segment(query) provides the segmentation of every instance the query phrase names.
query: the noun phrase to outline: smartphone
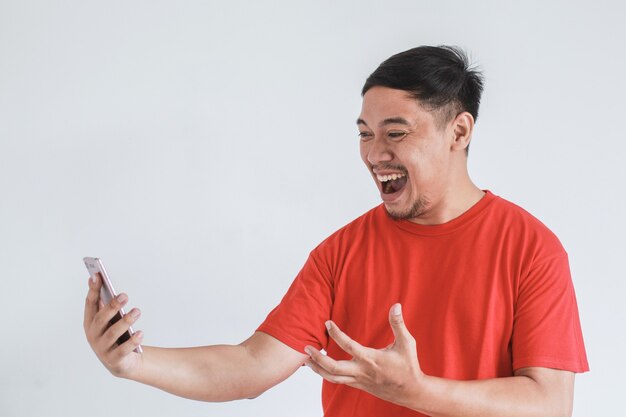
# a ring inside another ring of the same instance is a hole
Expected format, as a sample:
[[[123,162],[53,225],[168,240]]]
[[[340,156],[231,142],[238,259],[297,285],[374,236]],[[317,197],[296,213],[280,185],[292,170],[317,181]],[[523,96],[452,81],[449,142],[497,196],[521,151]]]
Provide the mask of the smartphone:
[[[86,257],[83,260],[87,269],[92,277],[99,273],[102,284],[100,292],[100,297],[105,305],[118,295],[115,291],[102,262],[100,258]],[[121,344],[130,339],[134,332],[131,326],[128,330],[118,338],[117,343]],[[126,313],[122,307],[109,322],[109,326],[120,320]],[[138,346],[134,351],[137,353],[143,353],[141,346]]]

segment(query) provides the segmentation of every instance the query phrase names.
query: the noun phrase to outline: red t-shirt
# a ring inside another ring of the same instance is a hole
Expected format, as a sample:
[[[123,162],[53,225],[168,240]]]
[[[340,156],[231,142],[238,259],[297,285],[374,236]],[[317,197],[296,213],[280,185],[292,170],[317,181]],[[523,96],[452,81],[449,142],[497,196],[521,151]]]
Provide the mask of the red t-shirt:
[[[462,215],[444,224],[427,226],[389,218],[383,205],[376,207],[333,234],[312,251],[307,261],[281,302],[258,328],[300,352],[308,344],[324,350],[334,359],[351,359],[327,334],[324,323],[331,318],[348,336],[365,346],[382,349],[394,341],[388,318],[388,310],[396,301],[402,304],[405,323],[416,340],[419,362],[425,374],[459,380],[469,380],[511,376],[516,369],[533,366],[584,372],[588,367],[566,252],[554,234],[539,221],[521,208],[487,191],[482,199]],[[322,401],[325,416],[417,416],[421,414],[379,399],[365,392],[353,388],[323,381]]]

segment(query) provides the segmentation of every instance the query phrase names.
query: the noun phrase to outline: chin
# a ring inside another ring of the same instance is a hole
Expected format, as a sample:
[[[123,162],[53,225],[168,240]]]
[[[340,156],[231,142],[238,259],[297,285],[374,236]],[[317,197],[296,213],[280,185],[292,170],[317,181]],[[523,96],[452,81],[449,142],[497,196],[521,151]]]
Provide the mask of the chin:
[[[428,205],[428,201],[424,198],[420,198],[408,204],[401,204],[384,203],[388,216],[395,220],[410,220],[422,216],[427,210]]]

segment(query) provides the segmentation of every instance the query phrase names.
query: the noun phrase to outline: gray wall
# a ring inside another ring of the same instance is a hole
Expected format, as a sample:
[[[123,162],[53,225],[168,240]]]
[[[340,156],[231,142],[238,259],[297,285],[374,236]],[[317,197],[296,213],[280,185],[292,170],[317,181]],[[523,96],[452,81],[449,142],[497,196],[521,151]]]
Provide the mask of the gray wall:
[[[279,300],[311,250],[322,238],[380,202],[377,192],[359,158],[355,121],[360,108],[359,90],[366,76],[387,56],[420,44],[456,44],[468,49],[487,75],[486,91],[470,155],[470,170],[477,184],[525,207],[555,231],[569,252],[592,372],[577,377],[575,416],[622,415],[626,312],[623,264],[626,202],[624,195],[624,102],[626,69],[622,2],[532,1],[518,2],[414,1],[277,2],[0,0],[0,329],[0,416],[107,415],[123,410],[152,416],[267,416],[320,416],[320,379],[306,368],[255,401],[207,404],[177,398],[148,387],[111,377],[88,347],[82,331],[82,311],[88,276],[80,259],[86,255],[103,257],[115,282],[144,313],[137,327],[145,332],[145,344],[172,346],[238,342],[247,337]]]

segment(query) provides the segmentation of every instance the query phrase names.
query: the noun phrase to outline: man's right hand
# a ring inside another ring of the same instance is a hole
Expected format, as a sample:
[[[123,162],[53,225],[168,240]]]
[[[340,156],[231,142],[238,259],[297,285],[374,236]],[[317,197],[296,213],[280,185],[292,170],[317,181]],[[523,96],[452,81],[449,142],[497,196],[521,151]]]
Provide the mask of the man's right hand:
[[[141,343],[142,335],[140,331],[119,346],[116,341],[139,317],[139,310],[133,309],[122,319],[110,326],[109,322],[127,301],[126,294],[121,294],[105,306],[100,300],[101,277],[92,277],[89,282],[89,290],[85,304],[84,327],[88,342],[102,363],[113,375],[130,379],[153,386],[179,396],[204,401],[226,401],[257,396],[286,378],[298,369],[308,357],[267,334],[258,331],[239,345],[218,345],[187,348],[163,348],[143,346],[144,354],[135,353],[134,349]]]
[[[86,297],[84,315],[84,330],[89,344],[99,359],[113,375],[128,378],[141,367],[142,355],[133,351],[140,345],[143,336],[142,332],[137,332],[128,340],[121,344],[117,343],[118,338],[140,317],[140,311],[136,308],[131,309],[123,318],[112,325],[109,324],[111,320],[128,301],[126,294],[120,294],[105,306],[100,299],[101,278],[97,275],[89,279],[89,290]]]

